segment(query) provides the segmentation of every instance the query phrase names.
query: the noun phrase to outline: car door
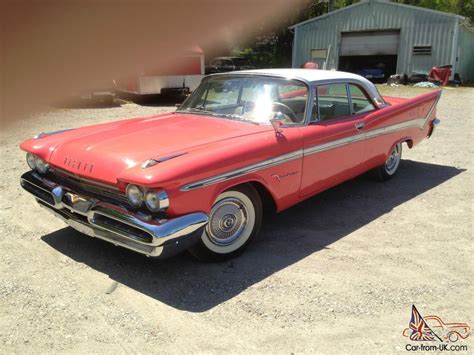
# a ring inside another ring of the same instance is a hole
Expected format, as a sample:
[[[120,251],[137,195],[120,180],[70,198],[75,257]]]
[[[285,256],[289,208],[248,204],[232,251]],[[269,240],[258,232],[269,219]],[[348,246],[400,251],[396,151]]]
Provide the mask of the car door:
[[[324,190],[360,174],[364,171],[364,152],[365,148],[364,135],[364,119],[366,115],[364,112],[354,112],[351,102],[350,88],[346,82],[335,84],[319,85],[313,88],[314,101],[311,115],[310,124],[302,128],[304,153],[303,162],[303,170],[300,193],[300,197],[306,197]]]

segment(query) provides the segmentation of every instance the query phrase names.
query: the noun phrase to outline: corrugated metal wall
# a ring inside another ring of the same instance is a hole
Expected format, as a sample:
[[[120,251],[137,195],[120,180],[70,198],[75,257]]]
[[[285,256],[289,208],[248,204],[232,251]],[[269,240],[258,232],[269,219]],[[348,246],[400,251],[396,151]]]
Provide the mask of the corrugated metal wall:
[[[317,20],[305,23],[294,28],[295,32],[295,37],[293,53],[293,67],[298,67],[310,59],[310,49],[332,47],[327,68],[337,68],[338,64],[339,48],[342,32],[377,30],[400,29],[400,40],[397,67],[397,73],[426,72],[434,65],[452,64],[453,54],[453,46],[458,18],[439,14],[421,9],[420,10],[377,1],[367,1],[344,10],[336,12]],[[412,56],[412,46],[432,45],[432,56]]]
[[[458,56],[459,58],[458,71],[463,81],[474,81],[474,32],[468,29],[461,25],[459,33],[459,47]]]

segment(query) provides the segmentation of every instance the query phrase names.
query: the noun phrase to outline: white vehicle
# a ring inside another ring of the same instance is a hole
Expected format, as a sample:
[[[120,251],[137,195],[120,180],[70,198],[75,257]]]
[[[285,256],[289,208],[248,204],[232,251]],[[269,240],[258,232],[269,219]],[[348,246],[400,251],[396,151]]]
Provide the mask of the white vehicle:
[[[175,61],[180,64],[171,69],[165,70],[161,68],[156,68],[143,71],[141,76],[117,80],[116,90],[120,93],[136,95],[145,95],[160,94],[166,96],[171,96],[184,97],[196,89],[204,76],[205,71],[204,54],[202,50],[196,46],[189,50]]]

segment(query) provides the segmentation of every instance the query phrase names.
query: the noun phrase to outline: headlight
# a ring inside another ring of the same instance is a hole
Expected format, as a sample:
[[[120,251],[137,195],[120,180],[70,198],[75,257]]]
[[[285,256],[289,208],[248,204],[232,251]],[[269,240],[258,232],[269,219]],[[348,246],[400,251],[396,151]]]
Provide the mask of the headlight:
[[[146,193],[145,198],[145,203],[148,209],[153,212],[163,211],[166,210],[169,206],[169,201],[167,193],[163,190],[156,191],[154,190],[150,190]]]
[[[28,166],[33,170],[36,170],[41,173],[44,174],[49,170],[49,165],[43,160],[37,156],[31,153],[27,153],[26,158]]]
[[[37,159],[35,155],[31,153],[27,153],[26,158],[28,166],[33,170],[37,169],[36,168],[36,159]]]
[[[126,194],[129,201],[134,207],[139,207],[143,202],[143,193],[141,189],[139,187],[135,185],[129,184],[126,189]]]
[[[41,159],[37,157],[36,162],[36,167],[39,173],[44,174],[49,170],[49,166],[46,162]]]

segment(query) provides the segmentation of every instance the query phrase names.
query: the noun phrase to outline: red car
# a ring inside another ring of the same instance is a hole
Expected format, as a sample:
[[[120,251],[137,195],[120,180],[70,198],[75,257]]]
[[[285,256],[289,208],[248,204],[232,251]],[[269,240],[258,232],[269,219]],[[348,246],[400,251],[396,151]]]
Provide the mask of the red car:
[[[437,316],[432,315],[424,317],[424,319],[432,331],[444,341],[449,342],[455,342],[460,339],[466,339],[470,334],[470,327],[465,323],[445,323],[441,318]],[[409,338],[412,331],[410,328],[405,328],[402,335]]]
[[[440,91],[431,92],[411,99],[382,97],[373,84],[358,75],[333,71],[294,69],[241,71],[207,76],[191,96],[173,113],[131,119],[58,132],[41,133],[21,144],[31,169],[21,177],[21,186],[34,196],[39,204],[81,232],[153,257],[169,256],[187,249],[200,260],[220,260],[234,256],[243,251],[258,233],[262,220],[263,206],[273,205],[278,212],[333,186],[373,169],[382,181],[395,176],[400,163],[403,142],[411,148],[432,134],[438,122],[435,111]]]

